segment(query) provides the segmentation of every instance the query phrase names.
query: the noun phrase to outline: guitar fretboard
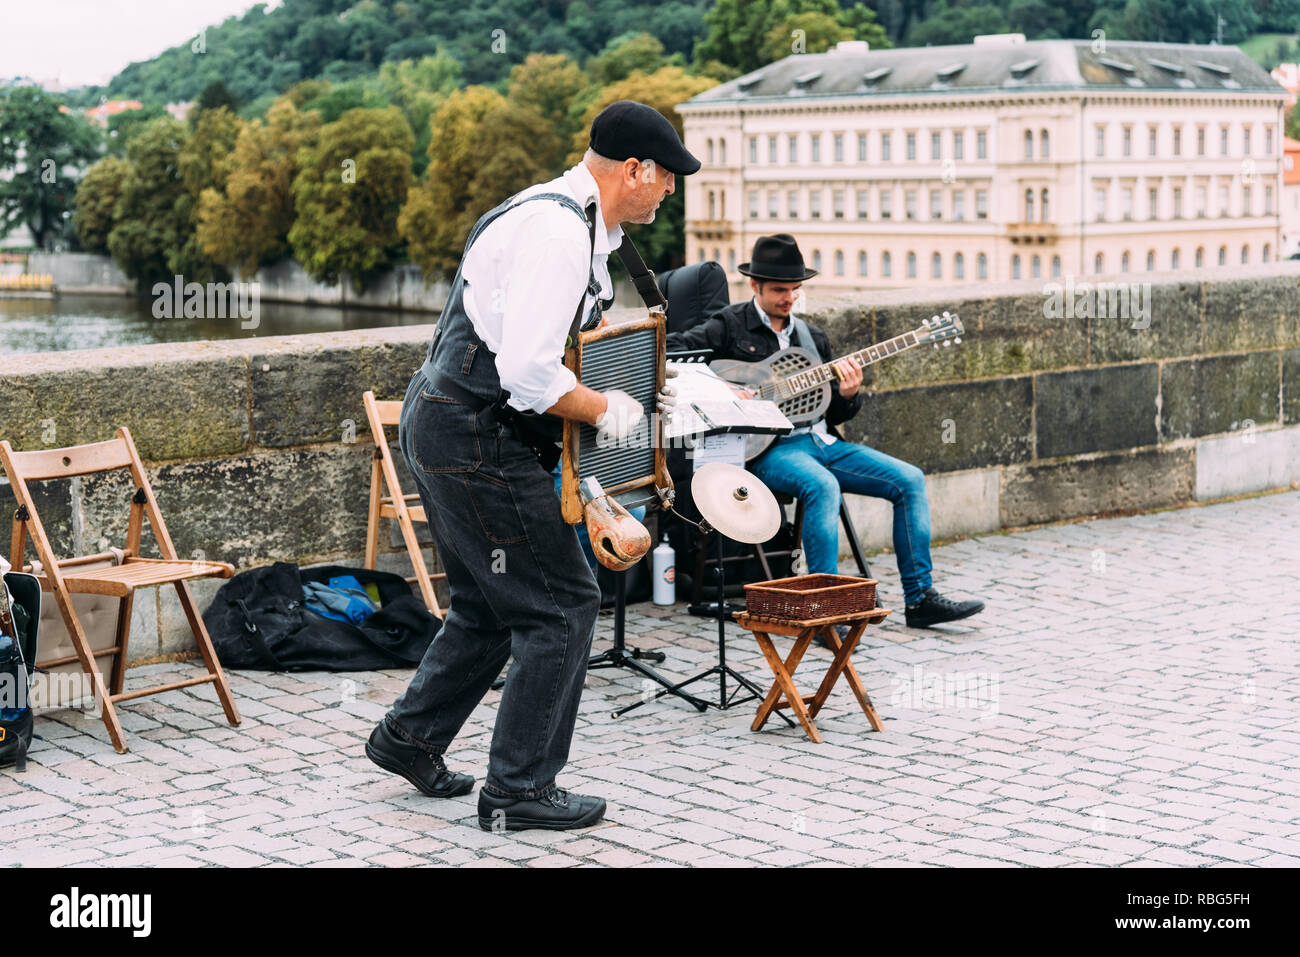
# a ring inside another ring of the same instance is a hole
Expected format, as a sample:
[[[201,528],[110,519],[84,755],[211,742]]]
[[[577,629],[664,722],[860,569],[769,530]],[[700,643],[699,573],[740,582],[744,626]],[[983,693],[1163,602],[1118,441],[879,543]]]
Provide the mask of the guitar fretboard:
[[[783,396],[793,396],[811,390],[827,382],[834,381],[837,377],[831,364],[827,363],[807,369],[789,376],[777,383],[778,393]],[[920,344],[914,331],[910,331],[850,354],[844,357],[862,367]]]

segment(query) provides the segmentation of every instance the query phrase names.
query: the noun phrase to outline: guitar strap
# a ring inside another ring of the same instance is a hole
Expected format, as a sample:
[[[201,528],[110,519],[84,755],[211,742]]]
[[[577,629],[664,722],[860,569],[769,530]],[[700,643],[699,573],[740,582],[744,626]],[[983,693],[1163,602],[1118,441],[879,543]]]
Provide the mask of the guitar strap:
[[[790,321],[792,333],[791,340],[791,345],[806,349],[811,352],[820,360],[822,358],[818,354],[810,332],[804,320],[791,314]]]

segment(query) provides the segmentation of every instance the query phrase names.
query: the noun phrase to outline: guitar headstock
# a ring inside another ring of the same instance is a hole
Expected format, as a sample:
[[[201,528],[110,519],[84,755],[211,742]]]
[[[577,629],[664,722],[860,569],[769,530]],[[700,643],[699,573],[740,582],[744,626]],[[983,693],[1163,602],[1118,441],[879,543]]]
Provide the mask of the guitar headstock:
[[[960,336],[964,334],[964,326],[957,314],[945,311],[941,314],[932,316],[913,332],[919,343],[932,342],[937,350],[941,341],[946,348],[954,342],[961,343]]]

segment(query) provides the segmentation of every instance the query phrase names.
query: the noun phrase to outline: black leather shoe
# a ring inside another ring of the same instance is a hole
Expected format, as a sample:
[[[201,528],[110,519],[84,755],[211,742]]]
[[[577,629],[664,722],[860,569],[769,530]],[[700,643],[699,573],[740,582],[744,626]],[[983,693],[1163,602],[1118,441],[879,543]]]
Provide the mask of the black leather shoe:
[[[370,736],[365,748],[366,755],[379,767],[405,778],[425,795],[442,798],[466,795],[473,789],[475,779],[469,775],[449,771],[440,755],[434,755],[400,738],[389,729],[386,720],[382,720]]]
[[[983,602],[975,600],[957,602],[942,596],[933,587],[927,590],[925,598],[919,605],[906,607],[905,614],[907,627],[926,628],[936,624],[954,621],[969,617],[983,610],[985,606]]]
[[[850,626],[845,624],[838,624],[833,626],[835,630],[841,645],[846,641],[850,633]],[[815,643],[828,650],[832,650],[830,644],[823,633],[819,631],[814,638]],[[861,646],[861,641],[854,651],[855,653]]]
[[[554,786],[545,794],[532,800],[497,796],[481,789],[478,801],[478,819],[480,827],[486,830],[515,831],[529,829],[564,830],[588,827],[600,821],[605,814],[606,803],[603,799],[575,794]]]

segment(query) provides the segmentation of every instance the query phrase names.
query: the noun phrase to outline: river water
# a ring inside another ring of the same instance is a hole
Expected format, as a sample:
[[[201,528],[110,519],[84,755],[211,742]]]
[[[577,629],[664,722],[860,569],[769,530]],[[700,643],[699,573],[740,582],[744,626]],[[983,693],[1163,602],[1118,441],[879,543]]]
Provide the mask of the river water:
[[[241,319],[158,319],[153,316],[151,300],[124,296],[62,294],[51,300],[0,299],[0,355],[97,348],[140,344],[232,339],[434,323],[437,316],[433,313],[260,302],[258,327],[244,330]]]

